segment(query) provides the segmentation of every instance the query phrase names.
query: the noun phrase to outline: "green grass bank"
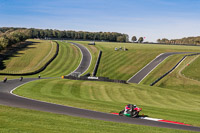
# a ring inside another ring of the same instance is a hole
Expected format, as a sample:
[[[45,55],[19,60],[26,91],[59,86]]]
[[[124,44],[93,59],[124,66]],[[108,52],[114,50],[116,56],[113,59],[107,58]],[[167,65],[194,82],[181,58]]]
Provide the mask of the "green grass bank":
[[[200,115],[200,108],[199,104],[200,100],[199,95],[182,91],[156,87],[152,87],[143,85],[129,84],[123,84],[103,82],[81,81],[61,79],[50,79],[46,80],[41,80],[29,83],[22,86],[15,90],[14,93],[23,96],[44,101],[66,105],[81,108],[87,109],[104,112],[118,112],[123,109],[126,104],[130,103],[135,104],[143,108],[142,113],[149,116],[149,117],[158,118],[176,121],[194,125],[199,126],[199,121],[198,117],[196,117]]]
[[[145,132],[154,133],[160,133],[164,132],[169,133],[194,133],[190,131],[189,131],[161,128],[144,126],[127,124],[110,122],[103,121],[83,118],[55,114],[30,110],[10,107],[0,105],[0,119],[1,117],[0,126],[0,132],[3,133],[53,133],[57,132],[62,133],[70,132],[77,133],[103,133],[101,132],[108,133],[113,133],[130,132],[134,132],[147,133]]]

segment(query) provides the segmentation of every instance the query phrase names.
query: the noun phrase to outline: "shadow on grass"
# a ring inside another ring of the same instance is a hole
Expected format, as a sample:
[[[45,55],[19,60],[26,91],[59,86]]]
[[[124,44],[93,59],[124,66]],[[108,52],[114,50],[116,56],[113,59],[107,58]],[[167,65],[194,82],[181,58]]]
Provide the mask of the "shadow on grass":
[[[36,42],[26,41],[27,42],[19,43],[8,48],[0,53],[0,70],[2,70],[6,69],[6,66],[5,61],[8,60],[13,57],[21,57],[19,56],[23,55],[23,53],[19,53],[19,51],[27,50],[28,49],[32,49],[36,47],[32,47],[38,43],[40,42]]]

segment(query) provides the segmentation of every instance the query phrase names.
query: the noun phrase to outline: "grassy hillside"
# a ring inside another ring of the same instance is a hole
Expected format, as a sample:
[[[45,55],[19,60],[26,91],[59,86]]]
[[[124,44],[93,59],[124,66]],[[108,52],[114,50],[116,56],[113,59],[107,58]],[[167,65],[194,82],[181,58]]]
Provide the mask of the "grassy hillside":
[[[70,132],[77,133],[75,132],[82,133],[103,133],[101,132],[108,133],[112,133],[131,132],[129,131],[144,133],[148,132],[149,133],[158,133],[162,132],[171,133],[192,133],[191,131],[187,131],[170,129],[153,127],[144,126],[127,124],[110,122],[103,121],[83,118],[61,115],[51,113],[43,112],[29,110],[3,106],[0,105],[0,114],[1,112],[0,119],[1,117],[0,126],[0,132],[3,133],[53,133],[57,132],[62,133]]]
[[[99,111],[106,112],[119,112],[128,103],[136,104],[144,109],[142,113],[151,117],[164,119],[182,122],[193,125],[200,126],[198,117],[196,117],[200,115],[200,108],[199,104],[200,100],[199,95],[195,94],[186,92],[181,92],[177,90],[173,90],[161,88],[147,86],[132,84],[123,84],[103,82],[81,81],[74,81],[63,79],[52,79],[48,80],[42,80],[29,83],[21,87],[14,91],[16,94],[35,99],[72,106],[82,108]]]
[[[181,92],[185,92],[192,93],[196,95],[200,95],[200,91],[199,89],[200,85],[200,81],[196,80],[194,80],[195,78],[197,79],[200,77],[198,72],[199,68],[196,64],[197,61],[198,63],[199,57],[197,56],[190,56],[192,57],[188,57],[172,72],[157,83],[153,86],[161,87],[162,88],[166,88],[179,91]],[[166,61],[161,64],[144,79],[141,83],[144,84],[148,85],[154,81],[156,79],[169,70],[174,66],[179,59],[180,59],[178,55],[177,56],[171,57],[169,57]],[[173,64],[172,62],[175,58],[177,61],[176,60]],[[187,65],[190,64],[189,66]]]
[[[200,116],[200,97],[199,99],[200,91],[200,82],[195,80],[190,79],[187,77],[198,79],[198,68],[195,74],[192,70],[197,68],[199,58],[192,63],[189,62],[196,57],[187,57],[184,61],[178,68],[154,87],[144,85],[130,84],[122,84],[102,82],[74,81],[63,79],[52,79],[35,81],[24,85],[13,92],[16,94],[44,101],[88,109],[105,112],[119,112],[128,103],[136,104],[143,109],[142,113],[151,117],[183,122],[191,125],[200,126],[198,116]],[[88,72],[92,73],[99,50],[103,50],[103,54],[97,76],[104,76],[116,79],[122,79],[127,80],[148,63],[161,53],[182,51],[195,52],[199,51],[200,47],[188,46],[153,45],[139,44],[134,44],[97,42],[95,46],[89,46],[87,42],[82,42],[78,41],[77,43],[83,44],[85,46],[91,51],[93,60]],[[176,132],[176,130],[163,129],[150,127],[145,128],[145,126],[138,127],[134,125],[127,126],[127,124],[119,124],[92,120],[88,120],[81,118],[74,118],[66,116],[56,117],[58,115],[45,113],[36,117],[35,112],[25,110],[31,117],[26,116],[23,110],[19,109],[15,110],[11,108],[3,107],[2,112],[10,111],[9,115],[13,116],[17,114],[20,117],[10,117],[2,123],[10,123],[8,124],[1,124],[3,125],[0,131],[8,132],[10,131],[14,132],[16,128],[23,126],[19,129],[25,132],[29,129],[34,132],[45,132],[50,131],[49,128],[61,132],[68,131],[77,132],[81,131],[85,132],[92,131],[101,128],[100,132],[113,132],[130,131],[131,128],[136,128],[136,131],[141,132],[147,132],[151,131],[162,132]],[[57,57],[44,71],[39,74],[43,77],[58,77],[69,74],[71,72],[79,65],[81,59],[81,55],[78,48],[66,42],[59,42],[60,46],[60,51]],[[148,85],[155,79],[170,69],[184,55],[175,55],[168,58],[153,71],[142,83]],[[32,128],[28,125],[24,124],[31,119],[34,125],[40,129]],[[115,47],[125,47],[129,50],[127,51],[114,51]],[[38,124],[39,118],[49,121],[46,123]],[[13,125],[11,121],[17,121],[18,119],[21,123]],[[94,128],[90,128],[90,123],[94,123]],[[75,128],[76,125],[80,126],[81,128]],[[103,124],[103,128],[98,126]],[[192,65],[187,66],[188,62]],[[6,113],[4,113],[6,119],[7,118]],[[10,127],[16,127],[14,130]],[[38,76],[37,74],[30,77]],[[26,128],[23,124],[29,128]]]
[[[82,59],[80,51],[76,46],[72,45],[69,43],[63,42],[59,42],[58,40],[59,46],[59,50],[60,48],[58,55],[45,70],[40,73],[41,76],[44,77],[61,77],[62,75],[66,75],[70,73],[76,69],[80,63],[81,57]],[[21,52],[24,52],[26,56],[26,58],[25,59],[21,57],[18,57],[17,59],[19,63],[22,62],[24,61],[22,60],[29,60],[28,56],[29,57],[36,55],[37,55],[38,52],[33,53],[29,53],[28,50],[25,50]],[[28,77],[36,77],[40,74],[35,74],[37,75],[25,76]],[[12,78],[16,78],[16,76],[7,76],[9,79]],[[10,61],[12,62],[16,59],[11,58]],[[43,49],[43,44],[41,47],[37,46],[38,48]],[[11,69],[10,67],[11,70],[15,70],[15,69],[14,65]],[[0,76],[3,79],[5,76]],[[44,60],[44,58],[42,59],[41,57],[41,60]],[[38,45],[38,42],[37,44],[34,45]],[[21,69],[23,70],[22,67]],[[40,53],[42,53],[41,51]],[[33,65],[32,67],[34,67]]]
[[[39,74],[43,77],[61,77],[63,75],[67,75],[69,74],[77,68],[80,63],[82,57],[81,56],[80,50],[75,46],[69,43],[63,42],[58,42],[60,45],[60,50],[58,55],[54,61],[42,72]]]
[[[187,64],[189,64],[190,65],[186,67],[182,72],[182,75],[183,73],[186,77],[200,81],[200,66],[199,68],[200,64],[200,56],[195,56],[198,58],[194,58],[196,59],[192,62]]]
[[[9,56],[12,56],[6,60],[3,61],[3,65],[6,67],[1,67],[0,73],[12,73],[16,74],[23,73],[32,72],[39,69],[40,68],[49,60],[53,57],[56,51],[56,44],[51,41],[29,39],[26,43],[27,43],[27,46],[24,48],[18,50],[20,51],[18,51]]]
[[[133,76],[133,75],[141,69],[158,55],[165,52],[185,51],[198,51],[195,49],[199,49],[199,47],[190,47],[172,46],[154,45],[134,44],[115,44],[111,45],[104,43],[98,43],[100,44],[96,46],[103,50],[103,54],[98,73],[99,76],[107,76],[114,79],[121,79],[126,80]],[[119,48],[120,46],[128,48],[128,51],[114,51],[114,47],[118,47]]]
[[[89,42],[83,41],[77,41],[77,43],[83,44],[88,47],[90,47],[89,49],[92,51],[97,51],[95,47],[99,50],[103,51],[102,57],[100,63],[99,70],[98,68],[97,76],[110,77],[108,78],[117,79],[127,80],[131,77],[157,56],[162,53],[169,52],[198,52],[200,49],[200,47],[190,46],[186,46],[166,45],[158,45],[142,44],[126,43],[98,42],[97,41],[95,46],[88,46]],[[116,46],[118,48],[122,47],[123,50],[125,46],[128,50],[129,51],[122,51],[124,50],[119,51],[115,51]],[[95,53],[97,54],[96,57],[99,53]]]
[[[184,55],[173,55],[171,56],[166,59],[160,64],[150,73],[149,74],[148,76],[144,78],[145,79],[141,81],[141,84],[149,85],[159,78],[160,77],[171,69],[182,59]]]

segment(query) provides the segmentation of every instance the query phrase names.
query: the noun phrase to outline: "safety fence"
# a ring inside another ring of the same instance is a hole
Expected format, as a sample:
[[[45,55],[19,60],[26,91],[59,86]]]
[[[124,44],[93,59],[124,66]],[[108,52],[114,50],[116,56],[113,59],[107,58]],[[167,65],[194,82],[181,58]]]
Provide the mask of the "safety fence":
[[[97,76],[96,75],[99,65],[102,53],[102,51],[99,51],[99,53],[97,61],[95,65],[94,71],[93,72],[93,76]]]
[[[83,76],[77,77],[73,76],[69,75],[71,76],[64,76],[63,78],[67,79],[76,80],[81,80],[96,81],[100,81],[109,82],[122,83],[126,84],[127,82],[124,80],[120,80],[110,79],[107,77],[91,77]]]
[[[188,56],[200,55],[200,53],[194,53],[196,54],[185,55],[175,66],[163,75],[156,80],[152,83],[149,85],[152,86],[156,84],[156,83],[160,81],[160,80],[166,76],[176,68],[184,59]]]

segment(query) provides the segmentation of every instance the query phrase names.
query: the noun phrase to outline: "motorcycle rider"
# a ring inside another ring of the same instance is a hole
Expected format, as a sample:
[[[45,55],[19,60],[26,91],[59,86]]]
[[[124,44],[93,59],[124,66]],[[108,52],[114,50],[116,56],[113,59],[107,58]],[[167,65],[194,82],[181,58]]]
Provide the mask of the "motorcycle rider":
[[[7,77],[5,77],[3,81],[5,83],[7,81]]]
[[[133,111],[135,107],[136,109],[136,105],[129,104],[125,106],[124,115],[129,116],[131,116],[132,109]]]

